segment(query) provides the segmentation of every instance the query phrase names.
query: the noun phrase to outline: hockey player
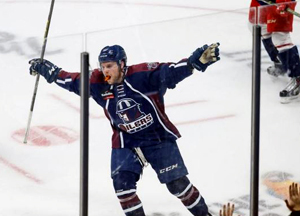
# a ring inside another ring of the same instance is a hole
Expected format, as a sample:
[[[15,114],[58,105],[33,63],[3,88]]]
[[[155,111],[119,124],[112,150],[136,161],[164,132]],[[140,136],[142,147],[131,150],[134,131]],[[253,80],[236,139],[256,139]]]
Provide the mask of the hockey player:
[[[250,7],[249,19],[251,23],[259,23],[261,26],[262,42],[270,58],[274,62],[274,66],[270,66],[266,71],[271,75],[277,77],[286,74],[291,78],[287,86],[279,94],[282,99],[288,99],[296,97],[299,95],[300,81],[300,63],[298,50],[291,40],[290,33],[293,29],[293,15],[286,11],[287,8],[294,10],[296,3],[294,0],[267,0],[267,2],[277,4],[265,7],[259,7],[267,5],[266,0],[252,0]],[[253,7],[259,8],[253,11]]]
[[[208,66],[219,60],[219,44],[205,45],[195,50],[189,58],[181,60],[177,63],[144,63],[128,66],[126,53],[120,45],[107,46],[102,49],[98,58],[100,65],[100,69],[94,69],[90,76],[90,95],[104,110],[113,130],[111,160],[111,175],[115,192],[126,216],[145,216],[142,204],[136,192],[136,184],[140,177],[144,166],[149,163],[155,171],[161,183],[166,184],[167,189],[183,203],[193,216],[205,216],[209,214],[205,201],[198,190],[189,180],[187,176],[188,172],[175,140],[181,136],[176,128],[170,121],[165,113],[164,98],[165,90],[175,88],[178,83],[192,74],[194,69],[204,72]],[[80,73],[71,73],[63,70],[47,60],[33,59],[30,63],[30,74],[40,73],[50,84],[54,82],[61,87],[80,95]]]

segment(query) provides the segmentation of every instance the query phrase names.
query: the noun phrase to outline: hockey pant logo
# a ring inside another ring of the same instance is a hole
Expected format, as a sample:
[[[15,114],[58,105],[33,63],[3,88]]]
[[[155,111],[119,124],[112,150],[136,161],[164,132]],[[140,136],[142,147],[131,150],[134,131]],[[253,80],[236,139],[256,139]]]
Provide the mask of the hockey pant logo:
[[[175,165],[172,165],[168,167],[161,169],[160,172],[161,174],[167,172],[168,172],[178,167],[178,164],[173,164]]]

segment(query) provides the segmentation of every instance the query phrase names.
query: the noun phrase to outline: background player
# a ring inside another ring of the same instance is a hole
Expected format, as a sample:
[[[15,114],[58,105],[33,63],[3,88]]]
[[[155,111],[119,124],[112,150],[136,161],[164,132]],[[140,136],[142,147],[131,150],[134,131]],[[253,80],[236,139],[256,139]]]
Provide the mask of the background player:
[[[294,10],[297,2],[289,0],[273,0],[267,2],[273,3],[277,3],[276,5],[266,6],[268,4],[264,1],[256,0],[252,0],[250,6],[249,21],[253,24],[257,22],[262,26],[262,42],[270,58],[273,62],[275,66],[271,66],[266,70],[270,75],[278,77],[278,76],[287,74],[291,79],[285,88],[279,94],[282,99],[288,99],[296,97],[299,95],[300,81],[300,63],[298,49],[293,43],[291,39],[290,33],[293,29],[293,15],[285,10],[288,8]],[[257,8],[257,10],[253,10],[253,8]]]

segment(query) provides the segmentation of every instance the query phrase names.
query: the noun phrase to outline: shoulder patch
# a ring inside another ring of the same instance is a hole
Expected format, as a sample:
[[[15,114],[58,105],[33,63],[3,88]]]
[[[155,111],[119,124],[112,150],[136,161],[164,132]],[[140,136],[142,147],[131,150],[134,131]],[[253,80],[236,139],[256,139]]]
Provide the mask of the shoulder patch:
[[[156,69],[157,68],[159,64],[156,62],[151,62],[147,63],[147,66],[148,70]]]

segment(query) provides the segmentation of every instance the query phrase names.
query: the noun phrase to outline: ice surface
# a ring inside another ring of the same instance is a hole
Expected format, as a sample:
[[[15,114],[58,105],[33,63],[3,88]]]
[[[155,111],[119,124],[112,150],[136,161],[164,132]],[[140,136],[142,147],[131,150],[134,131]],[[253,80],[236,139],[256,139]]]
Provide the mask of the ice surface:
[[[120,44],[126,49],[129,65],[147,61],[177,61],[190,55],[196,48],[205,44],[220,42],[221,61],[209,67],[205,73],[198,72],[178,85],[176,89],[168,91],[165,98],[168,116],[177,126],[182,135],[178,142],[183,156],[190,173],[189,178],[200,191],[213,213],[217,213],[221,204],[231,200],[236,204],[237,212],[243,215],[249,215],[251,125],[251,85],[252,81],[251,64],[252,36],[248,26],[248,9],[250,2],[245,0],[235,1],[158,0],[91,1],[60,0],[55,3],[45,58],[50,60],[67,71],[80,71],[80,51],[89,51],[91,67],[97,67],[97,55],[102,47],[109,44]],[[1,73],[0,98],[0,117],[1,121],[0,146],[0,216],[68,216],[79,214],[79,113],[80,101],[79,97],[45,81],[41,78],[35,105],[31,127],[31,136],[37,135],[35,140],[31,137],[28,145],[22,144],[24,130],[27,123],[35,79],[28,74],[28,59],[40,56],[41,46],[50,4],[50,1],[34,0],[0,0],[0,69]],[[281,215],[289,214],[283,202],[278,198],[286,193],[285,189],[290,181],[300,181],[299,167],[300,161],[299,155],[300,121],[299,102],[284,105],[279,102],[278,92],[285,87],[288,78],[271,79],[264,71],[270,63],[263,49],[262,54],[260,177],[260,215],[274,214]],[[105,216],[123,215],[114,191],[110,177],[110,151],[111,128],[101,109],[94,101],[90,101],[90,175],[89,214]],[[148,216],[181,216],[190,214],[176,198],[169,194],[165,186],[160,184],[153,170],[148,166],[138,184],[138,192]],[[295,17],[294,30],[292,38],[297,46],[300,33],[299,19]]]

